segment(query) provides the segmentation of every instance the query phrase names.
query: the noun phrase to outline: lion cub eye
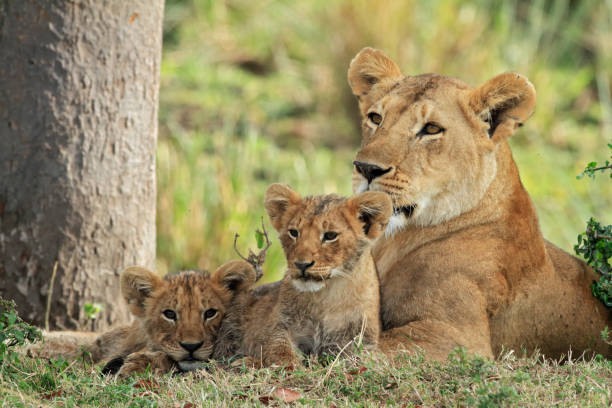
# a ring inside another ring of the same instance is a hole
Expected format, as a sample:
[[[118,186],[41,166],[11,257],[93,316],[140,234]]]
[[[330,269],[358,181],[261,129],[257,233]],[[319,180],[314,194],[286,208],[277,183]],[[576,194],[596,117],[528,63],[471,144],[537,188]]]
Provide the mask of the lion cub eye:
[[[379,126],[382,121],[382,116],[379,114],[375,112],[371,112],[367,115],[368,117],[368,118],[374,125]]]
[[[177,318],[176,312],[170,309],[167,309],[162,312],[163,316],[169,320],[176,320]]]
[[[328,231],[323,234],[323,242],[329,242],[334,241],[337,239],[338,235],[338,233],[332,231]]]
[[[295,239],[297,239],[299,235],[299,232],[295,229],[289,229],[288,232],[291,237]]]
[[[433,123],[427,123],[418,134],[418,136],[429,135],[434,135],[442,132],[444,129],[440,126]]]
[[[215,309],[211,308],[212,309],[209,309],[204,312],[204,316],[205,320],[209,320],[214,318],[217,314],[219,312]]]

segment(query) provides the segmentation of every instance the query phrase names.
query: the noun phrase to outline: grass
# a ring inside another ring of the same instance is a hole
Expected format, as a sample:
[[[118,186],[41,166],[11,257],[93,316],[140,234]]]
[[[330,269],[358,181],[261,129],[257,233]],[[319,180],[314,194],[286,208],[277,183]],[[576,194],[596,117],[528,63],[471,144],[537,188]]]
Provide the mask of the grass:
[[[367,407],[378,406],[417,407],[448,406],[503,407],[523,406],[528,407],[609,407],[612,402],[612,362],[599,358],[589,361],[571,360],[563,365],[540,356],[520,357],[508,352],[495,362],[468,355],[463,350],[456,350],[445,363],[427,362],[420,356],[402,356],[393,360],[365,351],[352,358],[343,358],[324,364],[309,360],[308,366],[289,370],[272,368],[255,370],[240,366],[225,368],[212,363],[208,369],[192,373],[154,377],[148,374],[126,379],[104,378],[99,373],[99,368],[79,362],[51,361],[24,359],[17,371],[11,367],[0,368],[0,391],[3,407],[57,406],[66,407],[102,406],[107,407],[186,407],[277,406]]]
[[[358,112],[345,77],[349,61],[362,46],[370,45],[385,50],[408,73],[436,72],[457,76],[474,86],[503,71],[518,71],[528,76],[538,90],[537,112],[510,141],[523,179],[537,208],[545,237],[570,252],[590,215],[610,224],[612,183],[599,180],[594,182],[575,179],[589,161],[605,159],[612,126],[610,87],[612,56],[612,4],[608,1],[508,1],[504,2],[441,0],[428,1],[390,0],[375,2],[349,0],[292,2],[284,0],[249,1],[167,0],[160,98],[160,130],[157,159],[158,185],[158,272],[163,273],[185,268],[212,269],[234,256],[232,245],[234,232],[242,235],[241,248],[254,247],[253,234],[264,214],[262,199],[266,186],[274,182],[285,182],[303,194],[336,192],[350,195],[351,163],[360,141]],[[282,277],[285,263],[279,245],[275,243],[267,260],[265,282]]]

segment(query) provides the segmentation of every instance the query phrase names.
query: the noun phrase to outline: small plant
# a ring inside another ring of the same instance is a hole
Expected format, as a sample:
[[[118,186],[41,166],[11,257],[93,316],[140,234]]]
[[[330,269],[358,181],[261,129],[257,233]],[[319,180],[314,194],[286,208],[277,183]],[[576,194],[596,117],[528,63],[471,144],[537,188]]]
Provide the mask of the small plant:
[[[103,310],[103,305],[102,305],[98,303],[86,303],[84,306],[84,311],[88,319],[90,319],[95,320],[100,312]]]
[[[28,342],[34,342],[42,339],[42,333],[35,327],[30,325],[22,320],[18,315],[16,309],[16,304],[11,300],[7,300],[0,298],[0,367],[18,361],[18,357],[16,352],[12,348],[16,346],[21,346]]]
[[[594,282],[591,287],[593,295],[602,301],[607,307],[612,308],[612,267],[609,261],[612,256],[612,225],[602,226],[597,220],[590,218],[587,224],[586,232],[578,235],[578,243],[574,248],[575,252],[583,257],[587,262],[600,276],[598,281]]]
[[[91,329],[94,330],[95,319],[97,319],[98,315],[103,309],[104,308],[102,304],[98,303],[85,303],[83,307],[86,316],[91,322]]]
[[[596,162],[590,162],[585,169],[581,174],[576,177],[579,179],[583,178],[585,175],[593,179],[594,179],[597,172],[604,172],[607,170],[612,170],[612,163],[610,160],[606,160],[604,165],[600,165]],[[612,144],[608,144],[610,151],[611,160],[612,158]],[[612,178],[612,171],[610,171],[609,177]]]
[[[263,276],[263,265],[265,261],[267,251],[271,245],[268,234],[266,230],[264,221],[262,216],[261,222],[262,224],[262,230],[255,230],[255,237],[257,246],[260,250],[258,254],[256,254],[250,249],[246,257],[241,254],[237,247],[237,241],[240,235],[236,233],[234,239],[234,249],[238,256],[253,266],[256,273],[256,282]]]
[[[608,308],[612,308],[612,267],[609,262],[612,255],[612,225],[603,225],[598,221],[593,218],[590,218],[585,232],[578,235],[578,242],[574,247],[575,252],[583,257],[586,261],[596,272],[599,276],[598,281],[594,281],[591,287],[592,292],[594,296],[602,301]],[[612,165],[610,161],[606,160],[605,165],[599,166],[597,162],[593,162],[589,163],[583,172],[577,178],[581,178],[586,175],[591,178],[594,178],[596,173],[609,171],[611,179],[612,177]],[[612,144],[608,144],[611,154],[612,159]]]

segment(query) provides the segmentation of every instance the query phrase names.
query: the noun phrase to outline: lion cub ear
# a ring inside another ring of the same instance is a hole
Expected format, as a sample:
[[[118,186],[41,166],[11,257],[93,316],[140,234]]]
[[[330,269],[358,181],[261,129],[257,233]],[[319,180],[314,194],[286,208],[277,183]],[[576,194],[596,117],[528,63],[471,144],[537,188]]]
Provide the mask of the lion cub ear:
[[[386,226],[393,212],[393,206],[390,198],[386,193],[380,192],[370,192],[362,193],[351,198],[347,202],[347,206],[351,215],[357,219],[361,226],[366,237],[373,239],[377,238],[381,233],[385,231]]]
[[[122,294],[129,306],[131,313],[137,317],[144,317],[145,311],[145,300],[150,297],[152,293],[164,284],[164,280],[158,275],[148,269],[136,266],[132,266],[125,269],[121,274],[120,281]]]
[[[300,195],[288,186],[280,183],[277,183],[270,185],[266,191],[264,201],[264,206],[274,228],[278,231],[282,228],[281,224],[283,215],[289,207],[298,203],[301,201]]]
[[[353,59],[350,64],[348,72],[348,81],[353,93],[357,98],[359,102],[361,113],[365,115],[369,107],[392,88],[395,83],[404,77],[396,63],[380,51],[369,47],[365,47]]]
[[[504,73],[493,78],[471,92],[468,103],[475,113],[489,124],[488,135],[495,143],[504,140],[511,136],[519,126],[531,116],[535,108],[536,96],[535,88],[527,78],[517,73]]]
[[[212,280],[217,283],[226,288],[232,292],[239,292],[251,289],[257,281],[256,272],[251,264],[244,261],[234,260],[225,263],[218,268],[211,276]]]

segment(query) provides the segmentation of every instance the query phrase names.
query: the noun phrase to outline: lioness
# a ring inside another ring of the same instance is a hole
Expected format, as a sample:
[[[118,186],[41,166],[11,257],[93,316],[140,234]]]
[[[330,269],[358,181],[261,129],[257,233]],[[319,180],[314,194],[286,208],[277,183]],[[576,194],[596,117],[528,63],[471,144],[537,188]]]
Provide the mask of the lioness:
[[[250,290],[256,282],[256,272],[249,263],[242,261],[231,261],[218,268],[212,275],[199,271],[187,271],[162,277],[144,268],[131,266],[121,273],[121,288],[122,294],[136,320],[132,324],[114,328],[94,338],[90,333],[60,332],[50,332],[45,335],[46,342],[39,347],[29,350],[32,355],[43,357],[77,357],[84,352],[95,362],[112,359],[102,370],[106,373],[117,373],[123,376],[143,371],[149,366],[152,371],[160,373],[166,372],[175,367],[182,370],[191,370],[210,357],[219,328],[229,305],[236,294]]]
[[[364,193],[348,199],[332,195],[317,196],[301,198],[299,194],[282,184],[273,184],[266,190],[265,207],[273,226],[277,230],[286,256],[288,269],[279,286],[269,286],[256,293],[243,293],[238,295],[223,324],[219,336],[219,344],[214,354],[215,358],[242,354],[254,358],[264,365],[289,365],[297,363],[297,349],[306,354],[338,353],[360,334],[364,344],[376,344],[380,330],[380,300],[378,279],[371,253],[371,247],[374,241],[384,230],[392,211],[391,201],[386,194],[374,192]]]
[[[589,287],[596,275],[587,265],[542,238],[535,209],[521,182],[507,140],[529,117],[534,110],[536,95],[533,85],[523,76],[513,73],[502,74],[474,89],[454,78],[433,74],[404,76],[394,62],[377,49],[365,48],[350,63],[348,79],[363,116],[363,141],[354,163],[353,191],[383,191],[393,199],[394,213],[389,222],[385,238],[378,241],[373,252],[381,283],[383,332],[380,346],[386,350],[422,348],[430,359],[444,359],[455,346],[488,357],[494,357],[505,347],[529,352],[538,349],[549,357],[558,357],[572,349],[575,354],[596,352],[611,356],[611,349],[601,340],[600,331],[611,324],[610,313],[591,293]]]

